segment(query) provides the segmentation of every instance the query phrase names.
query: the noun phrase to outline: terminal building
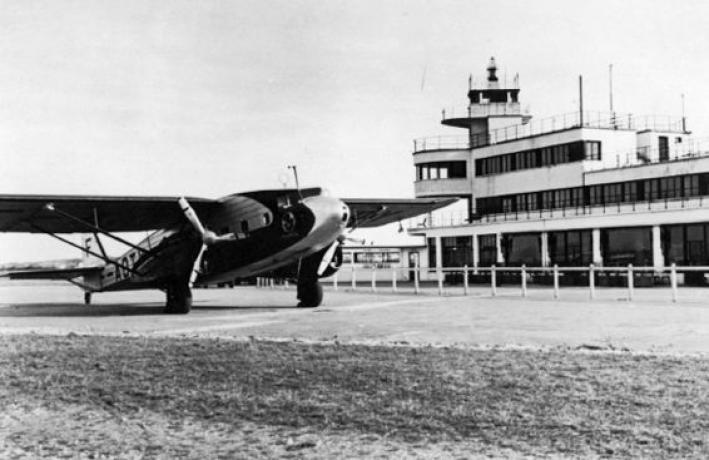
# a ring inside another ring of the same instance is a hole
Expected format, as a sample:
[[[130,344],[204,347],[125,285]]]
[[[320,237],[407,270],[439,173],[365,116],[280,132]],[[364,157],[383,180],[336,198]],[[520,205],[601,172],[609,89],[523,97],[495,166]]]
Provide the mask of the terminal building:
[[[691,139],[684,117],[646,116],[578,112],[537,120],[521,110],[518,77],[509,86],[498,81],[495,59],[490,59],[486,80],[479,88],[469,82],[467,109],[458,114],[443,110],[442,125],[465,130],[463,136],[440,136],[414,140],[415,192],[417,197],[460,197],[466,206],[464,211],[455,215],[439,212],[409,229],[409,233],[427,238],[429,267],[546,266],[636,266],[651,267],[709,265],[709,213],[706,202],[709,198],[709,149]],[[700,273],[697,282],[705,282]]]

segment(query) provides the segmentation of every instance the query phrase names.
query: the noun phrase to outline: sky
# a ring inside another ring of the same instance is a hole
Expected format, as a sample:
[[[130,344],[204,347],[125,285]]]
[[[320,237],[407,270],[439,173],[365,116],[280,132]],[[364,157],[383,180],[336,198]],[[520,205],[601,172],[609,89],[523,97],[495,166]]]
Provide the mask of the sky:
[[[501,79],[520,74],[520,101],[537,119],[576,110],[578,105],[578,74],[584,76],[584,105],[587,110],[609,111],[608,65],[613,63],[613,100],[617,113],[681,115],[684,93],[689,127],[700,138],[709,134],[708,39],[705,25],[709,4],[698,1],[430,1],[412,0],[390,1],[199,1],[3,0],[0,23],[0,193],[160,195],[186,195],[213,198],[236,192],[294,185],[287,165],[297,165],[301,186],[321,186],[342,197],[412,197],[414,172],[411,151],[414,137],[465,132],[439,125],[442,107],[465,109],[468,75],[483,79],[489,56],[496,56]],[[70,256],[76,251],[46,237],[0,234],[0,263]]]

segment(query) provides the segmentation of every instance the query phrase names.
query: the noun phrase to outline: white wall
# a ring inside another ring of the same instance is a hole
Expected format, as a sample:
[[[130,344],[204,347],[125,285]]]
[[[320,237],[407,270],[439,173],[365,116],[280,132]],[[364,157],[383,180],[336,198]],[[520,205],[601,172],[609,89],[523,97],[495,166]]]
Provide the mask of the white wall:
[[[472,188],[470,179],[438,179],[434,180],[424,180],[415,182],[415,197],[426,197],[452,195],[453,196],[468,195],[472,193]]]
[[[653,178],[686,174],[701,173],[709,171],[709,157],[703,157],[662,163],[658,163],[643,165],[638,165],[625,168],[603,170],[599,171],[590,171],[585,174],[585,179],[586,185],[590,185]]]

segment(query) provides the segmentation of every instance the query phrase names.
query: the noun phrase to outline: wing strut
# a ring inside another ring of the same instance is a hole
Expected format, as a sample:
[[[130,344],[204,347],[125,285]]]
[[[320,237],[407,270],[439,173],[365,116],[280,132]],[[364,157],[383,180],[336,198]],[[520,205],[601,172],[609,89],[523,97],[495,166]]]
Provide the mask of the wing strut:
[[[44,207],[44,209],[55,213],[67,219],[80,224],[91,230],[95,233],[100,233],[106,236],[126,245],[143,253],[148,253],[149,251],[128,241],[102,229],[96,225],[74,216],[57,208],[53,203],[47,203]],[[97,221],[96,214],[95,217]]]
[[[44,233],[57,239],[71,246],[81,250],[90,254],[100,259],[109,264],[116,265],[114,266],[119,267],[139,276],[145,276],[133,268],[109,258],[77,244],[52,232],[48,231],[33,223],[32,222],[31,226],[40,232]]]

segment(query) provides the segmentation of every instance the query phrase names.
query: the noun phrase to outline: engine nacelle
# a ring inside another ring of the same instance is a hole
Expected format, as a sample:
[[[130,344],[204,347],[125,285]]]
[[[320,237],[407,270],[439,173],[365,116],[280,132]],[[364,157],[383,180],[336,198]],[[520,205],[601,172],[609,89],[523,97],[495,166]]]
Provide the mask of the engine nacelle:
[[[342,247],[339,243],[335,251],[327,265],[327,267],[323,273],[318,278],[326,278],[335,274],[339,270],[342,265],[343,261],[343,254]],[[327,257],[327,251],[322,253],[322,257]]]

